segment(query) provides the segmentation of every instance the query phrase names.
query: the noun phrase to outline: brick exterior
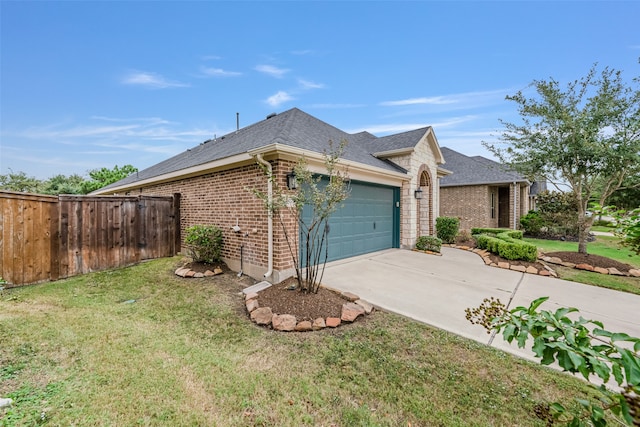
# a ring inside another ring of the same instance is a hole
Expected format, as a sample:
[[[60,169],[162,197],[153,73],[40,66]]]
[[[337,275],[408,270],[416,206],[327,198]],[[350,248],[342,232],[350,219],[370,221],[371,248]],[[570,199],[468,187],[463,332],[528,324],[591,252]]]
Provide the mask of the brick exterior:
[[[486,185],[466,186],[456,186],[440,188],[440,216],[450,216],[460,218],[460,230],[469,230],[474,227],[485,227],[494,228],[498,227],[499,212],[498,187]],[[516,186],[509,184],[509,228],[518,228],[520,218],[529,211],[529,185],[520,185]],[[517,208],[515,218],[513,214],[514,194],[516,198],[515,203]],[[492,193],[493,195],[493,216],[492,213]]]
[[[211,224],[220,227],[224,235],[223,258],[232,270],[240,271],[240,253],[242,245],[242,266],[245,273],[255,277],[260,277],[267,271],[268,259],[268,214],[262,201],[252,193],[251,188],[267,194],[267,180],[262,170],[254,164],[236,168],[149,186],[133,191],[134,194],[161,195],[181,194],[181,232],[184,239],[184,231],[191,226],[201,224]],[[273,218],[274,280],[279,281],[284,273],[291,275],[293,263],[279,218]],[[291,170],[293,162],[277,160],[271,162],[276,181],[281,188],[286,188],[286,174]],[[282,219],[297,240],[298,233],[295,218],[284,213]],[[242,229],[238,234],[231,229],[236,224]]]

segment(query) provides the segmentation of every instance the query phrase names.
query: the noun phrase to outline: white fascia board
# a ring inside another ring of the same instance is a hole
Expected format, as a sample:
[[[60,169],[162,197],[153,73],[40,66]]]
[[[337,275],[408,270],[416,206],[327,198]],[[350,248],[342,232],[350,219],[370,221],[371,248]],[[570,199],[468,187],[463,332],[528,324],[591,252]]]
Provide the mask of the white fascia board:
[[[227,169],[232,166],[235,166],[242,163],[250,163],[254,161],[253,157],[247,153],[240,154],[202,164],[153,177],[116,187],[98,190],[91,194],[106,194],[132,190],[154,184],[173,181],[179,179],[183,179],[200,175],[222,169]]]
[[[407,181],[411,178],[405,173],[391,171],[357,162],[341,158],[338,164],[348,175],[350,179],[393,186],[401,186],[403,181]],[[326,173],[325,160],[323,154],[314,151],[302,149],[278,143],[274,143],[248,152],[252,156],[259,154],[266,156],[274,155],[278,158],[296,161],[303,156],[307,159],[308,168],[312,172],[320,174]]]
[[[374,156],[380,158],[386,158],[398,156],[403,155],[410,154],[414,152],[414,147],[407,147],[409,148],[404,148],[373,153]]]
[[[439,167],[437,169],[437,176],[439,177],[443,177],[447,175],[453,174],[453,172],[449,170]]]

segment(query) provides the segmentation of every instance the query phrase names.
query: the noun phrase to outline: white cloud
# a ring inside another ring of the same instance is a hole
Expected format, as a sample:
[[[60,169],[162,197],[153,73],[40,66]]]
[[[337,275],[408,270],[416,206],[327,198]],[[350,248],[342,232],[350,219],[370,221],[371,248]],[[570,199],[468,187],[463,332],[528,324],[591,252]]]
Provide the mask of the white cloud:
[[[298,79],[298,82],[302,89],[307,89],[305,90],[314,89],[321,89],[325,87],[325,85],[320,83],[317,83],[310,81],[302,79]]]
[[[439,105],[456,103],[458,101],[441,96],[436,97],[431,97],[413,98],[401,100],[393,101],[385,101],[380,103],[380,105],[385,106],[401,106],[422,104]]]
[[[134,71],[125,76],[122,81],[123,84],[132,85],[137,85],[156,89],[160,89],[178,87],[186,87],[191,86],[187,83],[170,80],[157,73],[148,72]]]
[[[356,133],[365,131],[375,134],[387,134],[404,132],[430,126],[434,128],[438,136],[440,135],[438,129],[454,127],[461,124],[474,120],[476,116],[466,116],[462,117],[456,117],[443,121],[435,123],[392,123],[371,125],[347,130],[348,133]]]
[[[339,109],[360,108],[368,106],[365,104],[336,104],[326,103],[323,103],[319,104],[313,104],[309,105],[309,108],[322,109]]]
[[[278,68],[274,66],[268,65],[259,65],[255,67],[255,71],[256,70],[262,73],[272,76],[272,77],[281,78],[287,73],[291,70],[288,69]]]
[[[267,98],[265,102],[270,105],[274,107],[277,107],[286,102],[290,101],[294,99],[291,95],[284,91],[278,91],[277,93]]]
[[[228,77],[239,76],[243,74],[240,72],[230,71],[219,68],[205,67],[201,67],[201,71],[203,75],[210,77]]]

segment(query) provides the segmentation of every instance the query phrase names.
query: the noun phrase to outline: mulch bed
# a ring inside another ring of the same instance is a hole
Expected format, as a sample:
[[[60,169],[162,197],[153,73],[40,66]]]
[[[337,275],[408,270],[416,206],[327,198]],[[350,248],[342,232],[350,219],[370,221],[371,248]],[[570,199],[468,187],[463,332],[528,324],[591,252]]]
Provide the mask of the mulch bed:
[[[544,254],[550,257],[556,257],[561,259],[565,262],[569,262],[577,265],[580,264],[587,264],[595,267],[599,267],[607,269],[610,268],[615,268],[621,272],[627,273],[634,268],[633,266],[602,256],[591,254],[583,254],[576,252],[552,252]]]
[[[287,314],[294,315],[298,321],[305,320],[313,320],[320,317],[324,318],[331,317],[340,317],[343,304],[347,302],[344,298],[335,292],[325,288],[321,287],[317,294],[300,292],[298,289],[291,290],[290,287],[297,285],[297,281],[294,277],[277,284],[275,284],[268,288],[258,293],[258,300],[260,307],[270,307],[273,312],[277,314]]]

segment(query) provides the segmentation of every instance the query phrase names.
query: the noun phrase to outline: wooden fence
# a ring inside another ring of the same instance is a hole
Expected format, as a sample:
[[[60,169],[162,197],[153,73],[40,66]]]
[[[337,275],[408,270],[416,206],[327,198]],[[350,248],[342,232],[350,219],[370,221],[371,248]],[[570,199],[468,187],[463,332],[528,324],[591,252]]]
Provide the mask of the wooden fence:
[[[0,192],[0,276],[8,283],[3,286],[8,287],[59,279],[94,271],[130,265],[143,260],[175,255],[180,250],[181,242],[180,237],[179,194],[169,197],[142,196],[49,196],[7,192]]]

